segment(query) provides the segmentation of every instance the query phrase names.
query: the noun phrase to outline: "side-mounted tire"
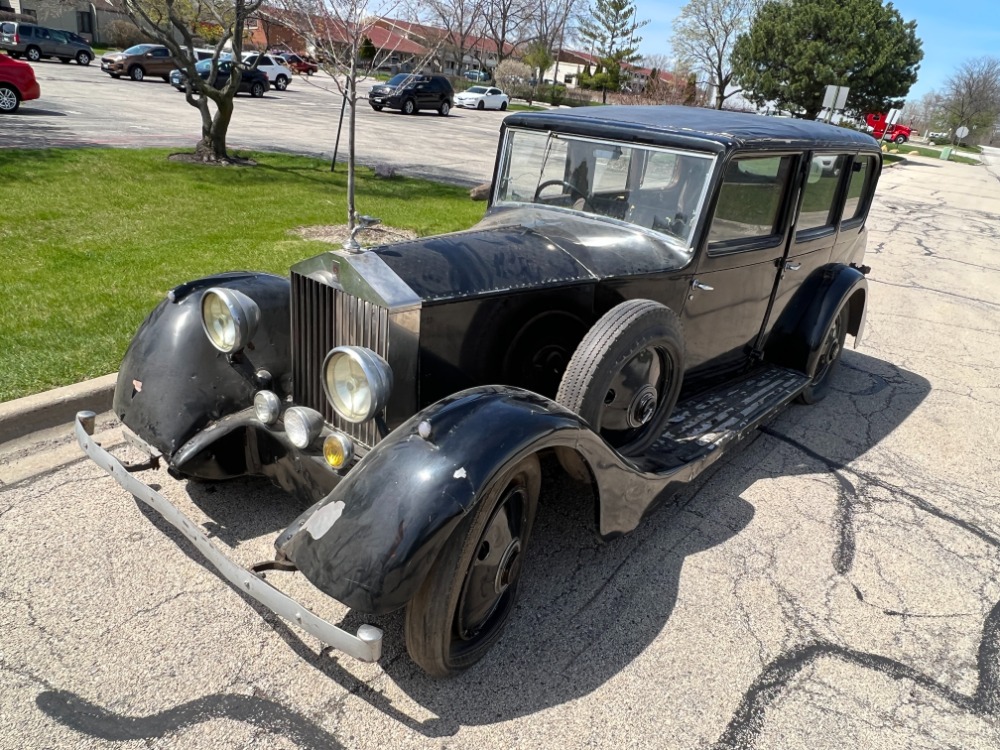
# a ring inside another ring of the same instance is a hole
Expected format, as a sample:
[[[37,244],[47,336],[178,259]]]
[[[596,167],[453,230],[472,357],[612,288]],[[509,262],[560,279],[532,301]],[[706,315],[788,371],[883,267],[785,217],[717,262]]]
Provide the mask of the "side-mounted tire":
[[[831,322],[822,340],[819,358],[816,365],[816,369],[810,384],[797,396],[797,401],[804,404],[814,404],[825,398],[828,393],[832,376],[839,364],[844,347],[849,321],[848,306],[845,304]]]
[[[459,673],[479,661],[501,636],[515,603],[522,562],[536,512],[540,487],[540,466],[536,456],[529,457],[499,472],[485,489],[477,505],[455,528],[421,586],[407,606],[405,620],[405,639],[410,658],[433,677],[446,677]]]
[[[679,395],[684,373],[684,344],[681,324],[676,314],[658,302],[640,299],[627,301],[611,309],[589,331],[573,355],[561,380],[556,401],[584,418],[594,430],[622,455],[633,456],[641,454],[661,436]]]

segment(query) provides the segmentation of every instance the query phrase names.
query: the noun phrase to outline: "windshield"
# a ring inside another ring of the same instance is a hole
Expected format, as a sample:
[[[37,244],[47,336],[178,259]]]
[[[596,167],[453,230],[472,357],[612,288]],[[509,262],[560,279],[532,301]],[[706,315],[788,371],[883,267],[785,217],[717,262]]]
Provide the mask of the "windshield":
[[[714,157],[705,154],[533,131],[512,129],[507,133],[496,203],[529,203],[579,211],[620,221],[660,233],[673,245],[690,249],[694,228],[702,211]]]
[[[414,79],[413,74],[398,74],[390,78],[386,83],[386,85],[392,87],[397,87],[405,84]]]
[[[487,92],[487,88],[482,86],[472,86],[467,91],[468,93],[477,94],[484,94]]]
[[[126,49],[123,54],[130,56],[135,55],[144,54],[154,49],[155,45],[145,44],[141,44]]]

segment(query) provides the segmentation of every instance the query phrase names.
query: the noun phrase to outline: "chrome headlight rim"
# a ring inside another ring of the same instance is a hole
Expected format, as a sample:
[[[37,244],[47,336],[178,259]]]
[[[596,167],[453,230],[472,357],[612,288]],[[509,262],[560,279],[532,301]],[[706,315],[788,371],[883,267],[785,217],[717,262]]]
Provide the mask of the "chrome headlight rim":
[[[281,404],[280,398],[273,391],[265,390],[261,390],[256,393],[254,397],[253,407],[256,418],[264,424],[269,425],[275,424],[280,416]]]
[[[255,334],[261,318],[260,309],[254,300],[238,290],[222,287],[212,287],[203,292],[200,304],[201,320],[203,331],[214,348],[223,353],[232,354],[242,351],[252,339]],[[227,330],[231,325],[232,331],[220,331],[218,327],[219,317],[214,313],[210,313],[208,309],[217,299],[229,318],[223,323]],[[216,317],[210,324],[209,317]]]
[[[283,417],[283,423],[286,436],[293,446],[301,450],[309,448],[319,437],[323,430],[324,420],[321,413],[311,408],[300,406],[292,406],[285,410]]]
[[[325,396],[337,415],[351,423],[358,424],[367,422],[385,409],[392,391],[393,381],[392,370],[387,361],[369,348],[356,346],[338,346],[331,350],[324,360],[322,368],[322,382]],[[370,393],[368,408],[363,412],[352,412],[345,409],[331,388],[333,381],[333,367],[339,357],[347,357],[361,369]]]

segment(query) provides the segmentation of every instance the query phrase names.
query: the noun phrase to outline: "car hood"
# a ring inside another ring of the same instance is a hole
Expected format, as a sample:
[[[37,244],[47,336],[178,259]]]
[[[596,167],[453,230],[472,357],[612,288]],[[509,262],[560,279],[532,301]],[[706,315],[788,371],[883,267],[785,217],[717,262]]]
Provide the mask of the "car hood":
[[[689,255],[671,246],[649,233],[624,224],[565,211],[534,207],[495,210],[471,230],[379,247],[372,250],[423,300],[429,302],[506,292],[519,289],[592,282],[605,278],[643,274],[680,269],[689,262]]]

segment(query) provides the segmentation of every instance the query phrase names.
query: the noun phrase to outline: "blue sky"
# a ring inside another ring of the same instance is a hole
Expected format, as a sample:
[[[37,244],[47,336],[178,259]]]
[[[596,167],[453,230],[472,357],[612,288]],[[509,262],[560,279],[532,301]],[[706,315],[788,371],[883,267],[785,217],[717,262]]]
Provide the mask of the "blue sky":
[[[942,89],[947,78],[965,60],[986,55],[1000,56],[1000,2],[996,0],[966,0],[960,3],[949,0],[895,0],[893,4],[905,21],[917,20],[917,35],[923,42],[924,57],[919,70],[917,83],[912,87],[907,99],[914,102],[930,91]],[[670,54],[669,40],[672,32],[672,21],[685,3],[672,0],[634,0],[640,19],[649,19],[650,23],[642,31],[643,40],[639,51],[645,54]]]

